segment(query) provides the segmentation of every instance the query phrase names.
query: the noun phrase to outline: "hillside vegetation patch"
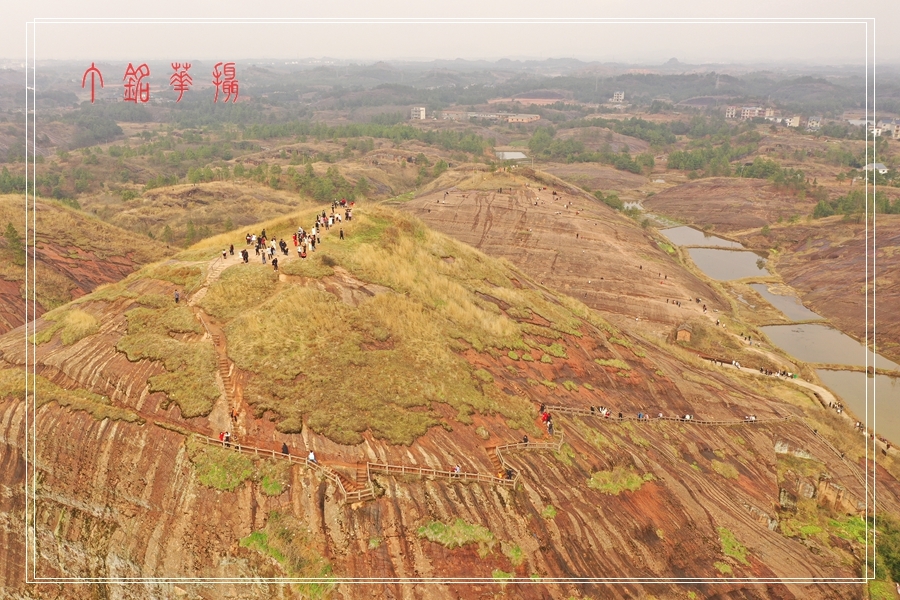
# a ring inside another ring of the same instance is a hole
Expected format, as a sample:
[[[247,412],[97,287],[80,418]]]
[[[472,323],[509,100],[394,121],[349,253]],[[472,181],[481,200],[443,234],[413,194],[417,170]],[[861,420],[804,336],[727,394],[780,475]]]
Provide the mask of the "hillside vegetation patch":
[[[631,367],[624,361],[620,359],[595,359],[594,362],[601,366],[608,366],[623,370],[631,370]]]
[[[164,392],[168,402],[174,402],[179,405],[183,417],[188,418],[209,414],[215,401],[220,395],[215,379],[216,367],[215,351],[211,344],[198,341],[183,341],[172,338],[169,333],[198,333],[201,327],[187,307],[171,305],[167,308],[155,308],[138,307],[125,313],[128,324],[127,334],[115,345],[117,350],[126,354],[128,360],[134,362],[144,359],[161,362],[167,372],[147,378],[150,392]]]
[[[739,476],[739,472],[734,466],[729,463],[719,461],[714,458],[711,462],[711,467],[713,471],[728,479],[737,479]]]
[[[211,284],[199,304],[204,311],[214,317],[223,321],[229,321],[251,307],[259,305],[267,299],[278,284],[277,274],[267,265],[255,264],[238,264],[224,270],[218,279]],[[288,265],[294,264],[289,261]]]
[[[29,378],[27,388],[25,373],[22,369],[14,368],[0,370],[0,397],[5,398],[11,397],[24,401],[27,394],[33,394],[35,408],[51,402],[55,402],[70,409],[87,412],[95,419],[99,421],[107,419],[136,423],[144,423],[143,419],[130,410],[112,405],[108,398],[83,389],[70,390],[59,386],[39,375],[33,375]]]
[[[618,466],[611,470],[594,472],[587,483],[589,487],[596,489],[606,494],[617,495],[624,491],[637,491],[646,482],[654,479],[653,475],[649,473],[642,475],[638,474],[632,467]]]
[[[304,422],[313,430],[343,444],[361,443],[363,431],[396,444],[408,444],[442,421],[432,403],[444,403],[455,409],[458,422],[469,423],[474,412],[503,415],[512,428],[532,429],[531,406],[525,399],[503,395],[486,370],[474,369],[460,352],[468,348],[498,356],[530,358],[523,325],[499,312],[495,303],[482,300],[485,293],[512,306],[529,307],[549,321],[551,332],[579,332],[585,323],[564,305],[536,290],[515,287],[510,278],[523,279],[511,267],[445,236],[429,231],[414,218],[379,207],[364,207],[344,226],[346,238],[342,243],[323,242],[323,251],[355,278],[391,289],[350,306],[330,292],[293,282],[280,284],[233,318],[225,328],[230,358],[241,368],[253,374],[244,393],[258,415],[271,411],[278,415],[278,430],[298,432]],[[217,298],[215,288],[225,293],[227,280],[212,286],[206,298]],[[545,346],[548,351],[565,357],[562,344]],[[453,263],[442,259],[454,255]]]
[[[189,437],[186,443],[189,459],[194,466],[198,479],[202,484],[215,489],[232,492],[245,481],[249,480],[254,473],[255,469],[253,462],[250,458],[233,450],[208,445]]]
[[[60,335],[60,341],[65,345],[70,345],[82,339],[99,331],[100,321],[86,311],[72,307],[64,309],[56,309],[43,315],[44,320],[52,322],[52,324],[29,338],[33,343],[42,344],[50,341],[58,331]]]
[[[319,599],[329,597],[336,584],[328,580],[333,578],[333,568],[313,542],[309,533],[308,526],[292,516],[272,511],[265,527],[241,539],[240,545],[255,551],[276,561],[289,578],[327,580],[323,582],[314,582],[292,583],[291,588],[303,598]]]
[[[724,527],[718,527],[717,529],[720,539],[723,554],[734,559],[745,566],[750,566],[747,557],[747,550],[735,537],[731,531]]]
[[[440,544],[450,549],[470,544],[478,544],[478,554],[483,558],[491,552],[497,541],[493,533],[485,527],[475,524],[470,524],[458,517],[453,523],[448,524],[438,521],[432,521],[417,530],[418,536]]]

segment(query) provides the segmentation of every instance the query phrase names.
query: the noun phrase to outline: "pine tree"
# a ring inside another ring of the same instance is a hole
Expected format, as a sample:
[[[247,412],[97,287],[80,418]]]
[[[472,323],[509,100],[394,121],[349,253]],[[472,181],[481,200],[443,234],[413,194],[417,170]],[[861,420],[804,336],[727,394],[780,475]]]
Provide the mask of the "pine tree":
[[[25,249],[20,236],[14,226],[9,221],[4,236],[6,239],[8,248],[11,252],[13,256],[13,263],[19,266],[25,265]]]

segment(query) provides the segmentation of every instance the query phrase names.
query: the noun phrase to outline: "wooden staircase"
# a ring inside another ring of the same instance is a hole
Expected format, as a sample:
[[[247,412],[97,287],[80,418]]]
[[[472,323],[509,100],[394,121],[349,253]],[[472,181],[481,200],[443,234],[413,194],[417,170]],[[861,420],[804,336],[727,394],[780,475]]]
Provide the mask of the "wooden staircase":
[[[502,463],[498,454],[497,455],[496,446],[489,446],[485,448],[492,466],[492,474],[496,474],[500,472],[505,472],[506,468],[504,464]]]
[[[338,470],[332,469],[340,480],[345,491],[346,501],[357,502],[372,500],[375,498],[373,486],[369,482],[366,465],[357,463],[355,475],[352,479],[349,476]]]
[[[231,366],[228,360],[224,354],[220,354],[218,350],[222,345],[222,340],[220,335],[212,334],[212,340],[217,352],[217,367],[223,383],[227,402],[229,407],[230,412],[233,408],[233,400],[234,384],[231,371]]]

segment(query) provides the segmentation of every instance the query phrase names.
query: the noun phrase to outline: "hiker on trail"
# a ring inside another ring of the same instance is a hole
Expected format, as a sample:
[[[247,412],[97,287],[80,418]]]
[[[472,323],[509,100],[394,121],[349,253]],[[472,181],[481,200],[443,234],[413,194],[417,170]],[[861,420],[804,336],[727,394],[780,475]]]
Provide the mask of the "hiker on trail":
[[[544,423],[548,422],[550,420],[550,416],[549,412],[543,412],[542,414],[541,421]]]
[[[226,431],[224,435],[224,440],[225,447],[230,447],[231,437],[231,433]]]
[[[512,480],[514,476],[514,472],[511,468],[507,468],[505,473],[506,475],[506,479],[508,480]]]
[[[219,435],[219,439],[223,444],[224,446],[224,439],[225,433],[223,430]]]
[[[248,245],[250,245],[251,241],[251,234],[249,233],[247,233],[245,237],[246,243]]]
[[[339,238],[340,240],[344,240],[344,232],[342,228],[340,230]]]
[[[307,458],[308,462],[318,464],[315,456],[314,451],[310,450],[309,454]]]
[[[264,251],[261,256],[262,258],[262,264],[265,265],[266,263],[266,254]]]
[[[224,261],[227,257],[227,249],[223,249],[222,253],[222,257]]]
[[[277,272],[278,270],[278,259],[277,257],[273,257],[271,262],[273,267],[273,270]]]
[[[527,434],[523,436],[522,444],[527,444],[529,443],[529,439],[527,435]]]
[[[229,250],[229,254],[233,256],[234,254],[234,246],[235,245],[231,244]]]
[[[289,455],[289,450],[287,444],[284,442],[283,441],[281,452],[284,455]]]
[[[177,290],[175,290],[174,295],[174,300],[176,304],[178,304],[180,300],[180,292]]]
[[[546,412],[545,408],[545,404],[542,403],[540,406],[540,413],[542,414]]]
[[[554,433],[552,420],[550,422],[549,420],[547,424],[548,428],[548,433],[552,436]]]

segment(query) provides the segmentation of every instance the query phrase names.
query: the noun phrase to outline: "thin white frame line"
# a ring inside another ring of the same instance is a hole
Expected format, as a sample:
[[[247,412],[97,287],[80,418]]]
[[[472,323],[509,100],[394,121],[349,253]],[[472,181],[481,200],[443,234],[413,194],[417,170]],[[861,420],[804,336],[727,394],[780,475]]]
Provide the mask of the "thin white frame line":
[[[487,24],[518,23],[590,24],[609,23],[625,23],[648,24],[660,23],[679,24],[713,24],[717,23],[766,24],[851,24],[860,23],[865,24],[866,50],[865,54],[866,74],[866,118],[868,122],[869,72],[868,68],[869,54],[868,33],[870,20],[872,24],[874,45],[875,36],[874,18],[853,19],[849,20],[836,18],[798,19],[775,18],[769,19],[720,19],[710,18],[688,19],[613,19],[609,18],[561,19],[456,19],[452,18],[442,19],[395,18],[373,19],[355,18],[301,19],[186,19],[182,18],[168,19],[127,19],[109,18],[87,19],[52,19],[36,18],[26,23],[26,154],[25,160],[26,178],[26,253],[28,237],[28,174],[29,156],[27,147],[29,114],[34,114],[32,129],[32,156],[36,151],[36,113],[28,113],[28,32],[31,25],[32,56],[32,103],[36,111],[36,26],[38,22],[50,24],[87,23],[107,24],[124,23],[152,24],[157,23],[249,24],[290,23],[302,24],[307,23],[371,23],[382,24],[397,23],[402,24],[425,23],[445,24],[460,23],[483,23]],[[156,582],[160,583],[175,582],[213,583],[238,582],[250,585],[269,581],[286,582],[404,582],[437,583],[443,581],[480,583],[484,582],[497,583],[494,578],[412,578],[406,579],[338,578],[325,579],[305,578],[255,578],[249,580],[242,578],[37,578],[36,573],[37,553],[35,537],[32,547],[34,554],[34,579],[26,583],[47,582],[62,582],[93,583],[100,582],[141,583]],[[763,583],[783,582],[836,583],[862,583],[874,578],[874,569],[872,575],[861,578],[774,578],[770,579],[748,578],[730,578],[724,581],[720,578],[619,578],[605,579],[587,578],[541,579],[533,583],[578,582],[624,583],[629,582],[647,583],[704,582],[711,581],[715,582],[740,581]],[[26,440],[26,579],[27,571],[29,533],[36,527],[36,502],[31,502],[33,513],[32,529],[27,529],[27,521],[29,496],[27,487],[28,473],[28,445]],[[26,301],[25,305],[26,361],[26,387],[27,391],[28,361],[27,343],[29,326],[28,319],[28,258],[26,254]],[[36,163],[32,159],[32,201],[36,203]],[[33,451],[31,456],[36,457],[36,415],[31,421]],[[875,502],[874,468],[872,469],[873,518],[877,509]],[[33,381],[36,376],[36,346],[32,352]],[[874,47],[872,47],[872,87],[875,83]],[[33,492],[37,484],[37,470],[32,466]],[[877,448],[873,437],[873,465],[877,465]],[[26,392],[26,433],[28,424],[29,404]],[[872,557],[875,557],[874,531],[872,527]],[[32,277],[36,266],[36,253],[32,258]],[[866,340],[868,336],[868,303],[866,309]],[[36,211],[32,210],[32,217],[36,234]],[[867,255],[865,273],[867,285],[869,280]],[[865,192],[866,212],[868,211],[868,185]],[[32,315],[36,309],[36,297],[32,302]],[[864,149],[868,160],[868,139]],[[873,275],[874,271],[874,235],[873,231]],[[874,320],[874,283],[872,296]],[[868,493],[866,493],[866,504],[868,516]],[[875,225],[874,209],[873,205],[873,230]],[[533,582],[523,578],[520,583]],[[866,236],[868,236],[868,218],[866,224]],[[868,540],[868,519],[866,519],[867,536]],[[875,412],[873,405],[873,432]],[[873,88],[873,104],[876,96]],[[874,325],[873,321],[873,349],[874,345]],[[868,352],[865,363],[868,368]],[[868,401],[864,412],[868,413]],[[34,286],[30,287],[34,296]],[[869,250],[866,242],[866,255]],[[873,389],[873,404],[875,399]]]
[[[877,207],[875,203],[877,187],[874,167],[873,170],[872,211],[872,316],[871,322],[872,330],[872,362],[873,376],[871,389],[873,406],[872,414],[873,450],[874,456],[877,461],[877,436],[875,424],[877,417],[877,388],[875,384],[875,375],[877,371],[877,344],[875,319],[876,315],[876,287],[877,281],[876,258],[877,251],[876,234],[876,221]],[[878,521],[877,514],[877,482],[873,474],[872,490],[873,532],[872,555],[872,577],[875,577],[875,568],[877,557],[877,539],[875,525]],[[877,95],[875,86],[877,65],[875,60],[876,44],[876,30],[874,21],[872,27],[872,101],[873,121],[877,127]],[[872,138],[873,152],[873,163],[877,158],[877,146],[874,134]],[[868,384],[868,368],[865,380]],[[868,332],[868,321],[866,327]],[[877,467],[877,463],[873,469]]]
[[[785,17],[761,18],[757,17],[707,18],[700,17],[668,18],[653,17],[649,18],[629,17],[625,18],[601,17],[582,18],[576,17],[513,17],[509,18],[465,17],[347,17],[237,18],[211,17],[213,18],[165,17],[135,18],[121,17],[83,17],[79,18],[55,17],[42,17],[33,19],[33,23],[88,23],[92,22],[109,23],[177,23],[181,22],[190,23],[310,23],[332,22],[339,23],[480,23],[496,24],[529,22],[540,23],[699,23],[709,24],[730,23],[838,23],[854,22],[861,23],[873,21],[871,17],[834,17],[830,18],[802,17],[793,18]]]
[[[205,578],[101,578],[94,579],[82,578],[56,578],[39,578],[31,583],[165,583],[189,582],[193,583],[218,582],[257,584],[264,582],[329,583],[351,583],[355,582],[374,583],[392,583],[433,582],[440,581],[458,583],[482,583],[487,582],[498,583],[498,580],[491,577],[486,578],[466,577],[454,578],[450,577],[440,578],[411,577],[405,578],[380,578],[376,577],[354,578],[224,578],[212,580]],[[579,577],[558,578],[542,577],[535,579],[528,577],[515,577],[512,581],[527,582],[534,581],[543,583],[580,582],[622,583],[630,582],[647,583],[658,583],[713,582],[722,583],[745,582],[752,583],[830,583],[846,585],[854,585],[867,582],[869,578],[772,578],[662,578],[601,578]]]

